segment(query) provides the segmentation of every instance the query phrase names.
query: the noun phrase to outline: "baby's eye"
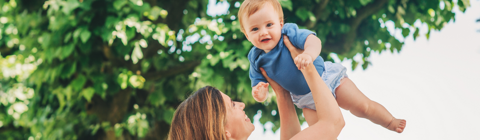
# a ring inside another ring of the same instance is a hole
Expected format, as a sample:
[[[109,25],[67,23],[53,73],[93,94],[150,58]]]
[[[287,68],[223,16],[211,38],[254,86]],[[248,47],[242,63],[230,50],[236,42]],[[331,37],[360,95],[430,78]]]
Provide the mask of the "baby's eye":
[[[257,31],[259,29],[257,28],[253,28],[252,31]]]
[[[233,102],[233,107],[235,107],[235,102]]]
[[[270,23],[266,25],[268,26],[266,27],[270,27],[274,24]]]

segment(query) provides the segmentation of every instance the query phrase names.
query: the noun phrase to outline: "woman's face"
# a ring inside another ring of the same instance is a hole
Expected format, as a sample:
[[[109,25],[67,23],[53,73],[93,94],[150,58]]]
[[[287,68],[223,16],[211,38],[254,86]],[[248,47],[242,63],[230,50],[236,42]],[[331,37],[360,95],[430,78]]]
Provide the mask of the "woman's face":
[[[252,133],[255,128],[254,126],[243,110],[245,106],[244,104],[245,103],[232,101],[230,97],[222,93],[223,99],[227,110],[226,121],[225,129],[227,133],[227,137],[238,139],[247,139],[251,133]]]

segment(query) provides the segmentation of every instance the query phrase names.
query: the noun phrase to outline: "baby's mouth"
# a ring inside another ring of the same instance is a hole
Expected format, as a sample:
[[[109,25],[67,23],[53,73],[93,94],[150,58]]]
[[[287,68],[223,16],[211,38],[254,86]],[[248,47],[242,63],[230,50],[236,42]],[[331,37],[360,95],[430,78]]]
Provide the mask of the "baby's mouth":
[[[264,38],[266,39],[262,39],[261,42],[265,43],[271,40],[270,38]]]

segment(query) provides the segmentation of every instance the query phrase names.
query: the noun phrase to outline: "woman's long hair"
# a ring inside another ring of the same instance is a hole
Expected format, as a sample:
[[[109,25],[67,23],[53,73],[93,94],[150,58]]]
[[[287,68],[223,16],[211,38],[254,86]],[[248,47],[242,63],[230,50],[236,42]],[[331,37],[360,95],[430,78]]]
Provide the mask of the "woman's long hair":
[[[175,113],[172,121],[168,140],[192,140],[194,139],[199,140],[226,140],[225,131],[224,127],[226,120],[226,109],[223,98],[221,92],[217,89],[211,86],[207,86],[198,90],[179,105]]]

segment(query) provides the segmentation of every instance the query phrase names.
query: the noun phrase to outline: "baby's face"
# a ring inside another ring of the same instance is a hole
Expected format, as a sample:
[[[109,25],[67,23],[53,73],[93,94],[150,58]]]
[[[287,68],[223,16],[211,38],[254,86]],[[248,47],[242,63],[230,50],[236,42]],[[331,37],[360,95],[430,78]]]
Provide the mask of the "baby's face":
[[[281,30],[283,26],[283,21],[280,21],[279,17],[273,7],[270,3],[266,3],[263,7],[256,12],[250,16],[245,18],[243,25],[245,30],[245,34],[248,40],[254,45],[258,48],[263,50],[268,53],[272,49],[276,46],[280,39],[281,35]],[[246,16],[248,15],[243,15]]]

